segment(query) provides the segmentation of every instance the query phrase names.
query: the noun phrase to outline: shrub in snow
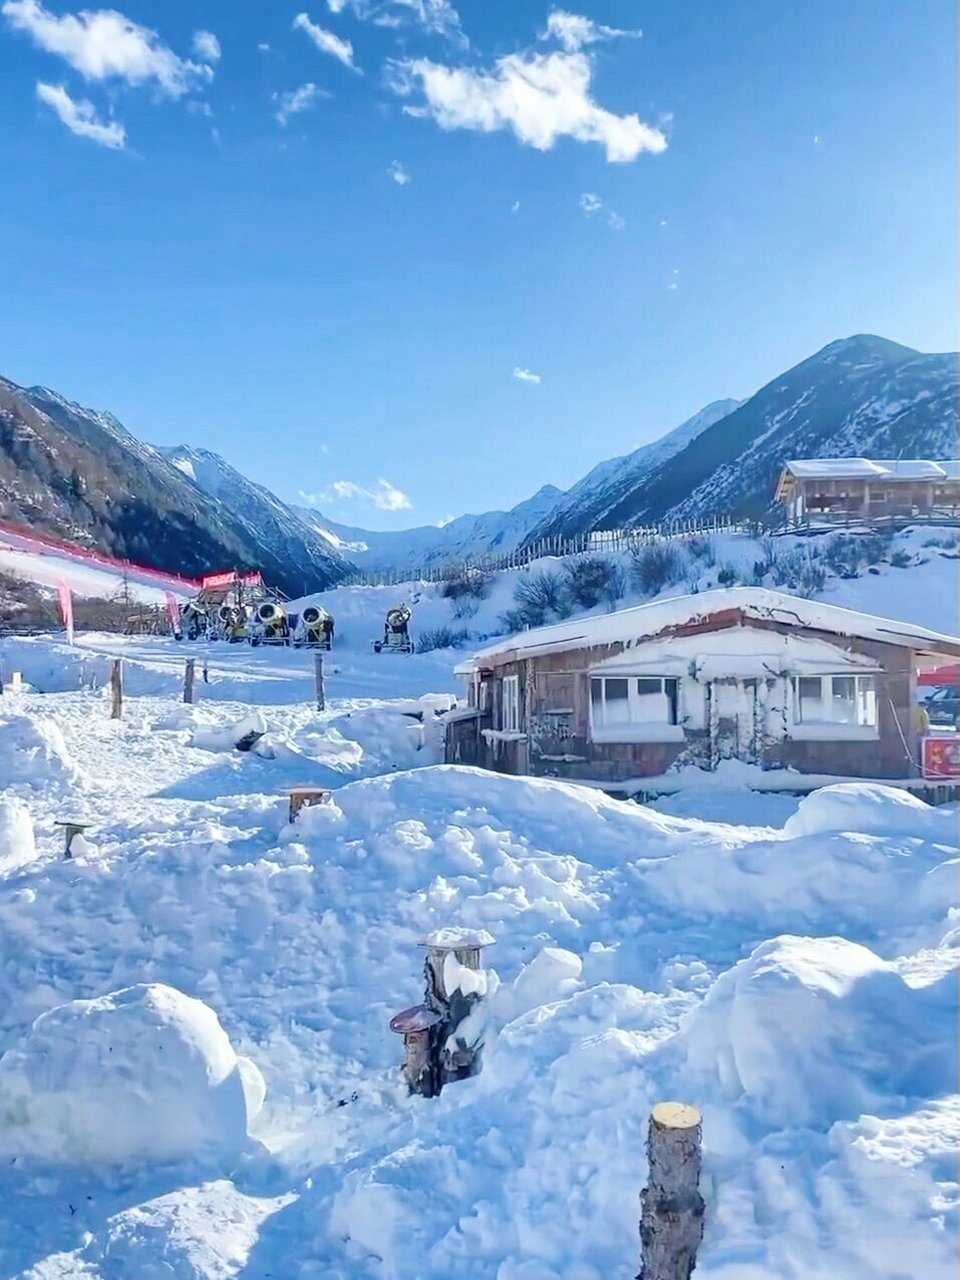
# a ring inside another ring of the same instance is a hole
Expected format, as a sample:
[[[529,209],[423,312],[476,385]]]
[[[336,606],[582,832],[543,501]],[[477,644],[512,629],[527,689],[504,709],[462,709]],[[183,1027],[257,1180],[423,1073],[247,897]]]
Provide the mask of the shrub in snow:
[[[514,600],[525,620],[524,626],[541,626],[552,613],[558,617],[570,616],[571,606],[564,588],[564,580],[560,573],[551,570],[520,575],[515,591]]]
[[[635,547],[631,550],[631,577],[635,588],[644,595],[655,595],[668,586],[682,581],[685,570],[685,559],[676,546],[668,542],[656,542],[646,545]]]
[[[903,568],[909,567],[912,562],[912,558],[909,553],[903,550],[897,550],[890,555],[889,560],[890,565],[894,567]]]
[[[614,561],[602,556],[586,556],[568,560],[563,569],[564,589],[571,603],[578,609],[592,609],[602,602],[611,602],[622,597],[625,587],[622,572]]]
[[[717,582],[720,587],[732,587],[738,582],[738,573],[736,567],[727,561],[719,570],[717,574]]]
[[[0,796],[0,872],[12,870],[33,860],[36,853],[33,828],[29,813],[23,802],[15,796]]]
[[[527,621],[527,615],[524,609],[508,609],[501,615],[498,621],[500,631],[504,634],[512,634],[522,631],[531,624]]]
[[[440,594],[444,599],[457,600],[467,597],[477,601],[484,599],[488,595],[494,576],[488,571],[462,564],[447,567],[444,573],[444,580],[440,587]]]
[[[425,653],[443,649],[460,648],[468,642],[470,637],[469,631],[463,628],[457,629],[441,625],[434,629],[421,632],[417,638],[417,648],[420,653]]]
[[[687,1072],[701,1079],[699,1096],[708,1096],[712,1086],[727,1103],[744,1096],[754,1114],[768,1123],[826,1128],[837,1120],[877,1111],[893,1093],[925,1098],[955,1088],[957,1058],[952,1009],[955,974],[949,973],[923,988],[908,987],[893,964],[883,961],[867,948],[841,938],[804,938],[785,936],[762,943],[749,957],[721,976],[683,1024],[677,1038],[685,1055]]]
[[[851,782],[833,784],[816,790],[802,799],[796,811],[785,823],[784,834],[789,838],[839,832],[850,832],[895,838],[900,836],[923,838],[955,844],[957,832],[956,815],[947,809],[933,807],[906,791],[880,784]]]
[[[0,787],[15,783],[39,785],[52,781],[68,782],[79,778],[80,770],[68,753],[60,727],[52,720],[36,719],[26,714],[0,718]]]
[[[796,548],[776,556],[770,567],[770,572],[775,586],[784,586],[793,593],[804,598],[810,598],[818,594],[823,590],[826,580],[826,571],[814,548]]]
[[[23,1157],[46,1163],[90,1165],[121,1165],[189,1160],[219,1163],[251,1147],[247,1126],[262,1104],[265,1086],[255,1065],[237,1056],[214,1011],[200,1001],[162,984],[141,984],[93,1000],[76,1000],[42,1014],[20,1040],[0,1058],[0,1155],[6,1158]]]
[[[714,542],[708,534],[693,534],[686,540],[685,547],[690,557],[703,563],[704,567],[711,568],[716,564],[716,554]]]

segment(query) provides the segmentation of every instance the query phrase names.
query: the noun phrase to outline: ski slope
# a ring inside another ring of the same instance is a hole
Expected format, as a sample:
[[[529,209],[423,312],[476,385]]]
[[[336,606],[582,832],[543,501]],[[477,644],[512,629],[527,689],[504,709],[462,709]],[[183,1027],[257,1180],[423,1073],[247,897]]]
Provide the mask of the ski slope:
[[[56,589],[62,581],[77,595],[89,598],[111,598],[126,585],[131,598],[145,604],[163,604],[168,590],[180,601],[196,594],[197,584],[179,576],[128,564],[54,540],[16,530],[0,523],[0,572],[12,574],[42,587]]]

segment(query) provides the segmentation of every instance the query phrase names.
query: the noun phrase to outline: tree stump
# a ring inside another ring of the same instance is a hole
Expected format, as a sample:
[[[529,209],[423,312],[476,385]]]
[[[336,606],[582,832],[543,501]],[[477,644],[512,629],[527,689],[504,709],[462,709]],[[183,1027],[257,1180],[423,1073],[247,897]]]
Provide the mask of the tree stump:
[[[696,1264],[696,1255],[703,1231],[704,1203],[699,1191],[702,1133],[700,1112],[695,1108],[680,1102],[663,1102],[655,1105],[650,1115],[647,1143],[649,1169],[647,1186],[641,1193],[641,1224],[642,1266],[637,1280],[689,1280]]]

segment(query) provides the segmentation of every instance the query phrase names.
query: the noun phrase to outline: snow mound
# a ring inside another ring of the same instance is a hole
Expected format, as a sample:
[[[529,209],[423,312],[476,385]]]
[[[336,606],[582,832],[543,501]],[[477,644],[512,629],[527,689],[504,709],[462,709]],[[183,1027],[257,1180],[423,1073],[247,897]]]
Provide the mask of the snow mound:
[[[888,1107],[890,1094],[926,1098],[954,1091],[957,1071],[954,1000],[955,972],[949,972],[924,988],[909,987],[894,965],[878,958],[867,948],[840,938],[815,939],[784,936],[760,944],[750,956],[719,977],[700,1005],[689,1014],[677,1036],[690,1071],[728,1103],[745,1098],[753,1114],[770,1123],[824,1128],[837,1121]]]
[[[113,1166],[193,1160],[218,1163],[249,1148],[248,1126],[263,1100],[263,1080],[253,1063],[237,1057],[212,1008],[163,984],[140,984],[95,999],[75,1000],[42,1014],[23,1037],[0,1058],[0,1154],[7,1159],[20,1157],[46,1163]]]
[[[801,800],[797,810],[784,824],[784,834],[790,838],[838,832],[854,832],[876,835],[939,838],[955,844],[956,830],[956,815],[948,808],[934,808],[908,792],[881,784],[848,782],[830,785],[816,790]]]
[[[28,810],[21,800],[12,796],[0,796],[0,873],[18,868],[32,861],[36,855],[33,827]]]
[[[258,711],[250,714],[231,724],[219,726],[209,726],[197,728],[190,739],[190,746],[213,752],[233,751],[239,743],[258,734],[262,735],[267,733],[268,727],[265,717]]]
[[[55,721],[26,715],[15,715],[0,718],[0,786],[14,784],[45,785],[52,781],[73,782],[80,776],[80,770],[69,754],[61,730]]]

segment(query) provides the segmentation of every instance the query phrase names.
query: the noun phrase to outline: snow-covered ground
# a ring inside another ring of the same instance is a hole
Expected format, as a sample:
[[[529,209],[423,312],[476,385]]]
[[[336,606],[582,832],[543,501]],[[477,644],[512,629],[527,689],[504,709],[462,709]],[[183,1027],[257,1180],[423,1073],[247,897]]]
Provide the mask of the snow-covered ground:
[[[353,1280],[626,1280],[639,1269],[638,1194],[645,1178],[644,1130],[651,1103],[675,1096],[704,1111],[706,1229],[696,1274],[730,1280],[944,1280],[955,1275],[960,1104],[956,1093],[957,813],[879,786],[836,786],[799,799],[710,786],[639,807],[560,782],[505,777],[441,765],[437,708],[454,689],[454,651],[375,657],[368,647],[398,589],[354,588],[322,597],[337,619],[337,650],[326,658],[327,710],[314,710],[312,655],[298,651],[82,635],[73,649],[48,638],[0,640],[0,663],[33,686],[0,702],[0,1278],[104,1280]],[[446,924],[492,933],[483,1072],[429,1100],[407,1097],[397,1078],[400,1044],[386,1023],[422,995],[420,937]],[[842,583],[851,594],[825,596],[944,631],[955,629],[946,557]],[[450,622],[450,604],[432,588],[409,588],[415,631]],[[286,787],[330,786],[334,797],[288,824]],[[125,718],[111,722],[104,680],[113,656],[125,658]],[[511,602],[505,577],[468,625],[480,635]],[[194,707],[179,700],[184,657],[207,658]],[[67,862],[58,820],[90,821]],[[232,749],[241,726],[265,730],[252,752]]]

